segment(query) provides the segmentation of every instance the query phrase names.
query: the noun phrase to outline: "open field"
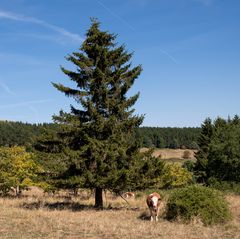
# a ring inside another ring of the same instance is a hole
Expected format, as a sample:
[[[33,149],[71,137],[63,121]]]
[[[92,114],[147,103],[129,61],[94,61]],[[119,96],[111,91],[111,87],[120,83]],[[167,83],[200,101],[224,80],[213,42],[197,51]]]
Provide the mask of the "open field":
[[[181,163],[187,160],[191,160],[195,161],[196,160],[194,154],[196,151],[197,150],[187,149],[155,149],[152,156],[159,157],[164,160],[170,162],[181,162]],[[184,158],[184,152],[187,151],[189,152],[189,156],[186,160],[186,158]],[[144,152],[148,150],[148,148],[142,148],[141,151]]]
[[[139,238],[143,239],[154,238],[179,239],[205,239],[209,238],[214,239],[235,239],[240,238],[240,196],[227,196],[233,216],[233,220],[227,224],[209,227],[205,227],[199,222],[195,221],[187,225],[175,222],[170,222],[161,217],[159,221],[151,223],[147,217],[148,213],[144,195],[135,199],[129,199],[129,205],[119,197],[116,198],[110,195],[107,196],[106,209],[99,211],[93,210],[93,197],[86,199],[79,197],[75,198],[61,197],[44,197],[39,194],[34,197],[30,196],[12,199],[0,198],[0,238],[8,239],[12,238],[17,239],[56,238],[83,239],[87,238],[96,239],[102,238],[121,239],[125,238],[130,239]]]

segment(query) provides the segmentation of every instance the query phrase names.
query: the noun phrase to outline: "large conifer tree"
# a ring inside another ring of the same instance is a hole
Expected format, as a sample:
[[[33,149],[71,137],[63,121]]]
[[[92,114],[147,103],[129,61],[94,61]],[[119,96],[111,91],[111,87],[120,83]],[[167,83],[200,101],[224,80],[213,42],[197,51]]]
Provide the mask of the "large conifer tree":
[[[220,118],[218,118],[212,123],[211,119],[207,118],[204,122],[202,126],[202,130],[198,142],[199,150],[196,154],[196,158],[195,173],[198,179],[198,181],[202,182],[207,183],[211,182],[214,178],[219,181],[231,181],[240,182],[240,151],[239,147],[240,139],[240,121],[238,116],[236,115],[233,119],[229,118],[227,120]]]
[[[139,160],[139,153],[137,144],[132,136],[134,129],[140,125],[143,120],[143,116],[135,116],[132,107],[138,99],[139,94],[129,97],[126,95],[136,79],[140,74],[142,70],[140,65],[132,68],[129,62],[133,53],[128,53],[123,45],[117,46],[116,41],[116,35],[100,30],[98,21],[92,19],[92,25],[86,34],[86,38],[81,47],[79,52],[75,52],[68,56],[67,60],[76,66],[76,71],[68,70],[62,67],[62,71],[77,85],[74,89],[60,84],[52,83],[56,88],[67,96],[72,97],[76,100],[78,106],[71,106],[71,113],[65,113],[62,110],[58,116],[54,116],[54,120],[63,125],[62,132],[59,133],[61,139],[63,140],[69,151],[74,152],[72,158],[72,164],[65,176],[70,180],[79,182],[83,188],[84,187],[95,189],[95,207],[103,207],[102,190],[107,189],[117,192],[124,190],[129,190],[140,185],[135,183],[137,177],[144,179],[144,175],[150,175],[149,171],[151,166],[143,160]],[[151,173],[159,173],[160,168],[152,169]]]
[[[198,181],[201,182],[205,182],[207,178],[207,169],[209,152],[210,144],[213,137],[213,135],[214,127],[210,118],[208,118],[202,123],[201,133],[199,137],[198,142],[199,149],[195,154],[195,156],[197,160],[196,162],[195,169]]]

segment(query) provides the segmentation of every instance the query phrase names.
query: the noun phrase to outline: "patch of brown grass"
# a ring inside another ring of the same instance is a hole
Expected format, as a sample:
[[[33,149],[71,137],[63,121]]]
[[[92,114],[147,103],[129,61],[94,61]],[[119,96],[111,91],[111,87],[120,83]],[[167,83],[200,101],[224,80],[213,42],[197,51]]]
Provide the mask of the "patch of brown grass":
[[[148,210],[145,201],[145,197],[129,200],[129,205],[120,198],[114,198],[107,194],[107,204],[104,210],[100,211],[93,210],[93,198],[86,200],[81,200],[73,196],[70,201],[65,198],[55,197],[26,197],[18,199],[0,199],[0,238],[9,239],[11,238],[16,239],[22,238],[26,239],[45,238],[58,238],[81,239],[89,238],[94,239],[104,238],[119,239],[127,238],[131,239],[140,238],[155,238],[178,239],[209,239],[207,238],[215,239],[235,239],[240,238],[240,196],[228,196],[228,200],[230,204],[233,215],[233,221],[227,224],[210,227],[205,227],[197,221],[190,224],[183,224],[175,222],[168,222],[162,218],[156,223],[152,223],[148,220],[149,216]]]
[[[188,149],[155,149],[152,156],[159,157],[164,160],[168,162],[177,162],[182,163],[188,160],[192,160],[195,161],[195,154],[196,150]],[[184,153],[185,151],[189,151],[189,158],[187,159],[184,158]],[[145,152],[150,149],[147,148],[143,148],[139,151],[144,152]]]

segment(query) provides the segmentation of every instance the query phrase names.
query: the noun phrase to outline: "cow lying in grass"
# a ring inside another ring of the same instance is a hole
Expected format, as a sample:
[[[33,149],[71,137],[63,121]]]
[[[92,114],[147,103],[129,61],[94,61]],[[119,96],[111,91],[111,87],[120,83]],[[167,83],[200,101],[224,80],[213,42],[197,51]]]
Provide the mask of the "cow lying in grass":
[[[135,198],[135,193],[131,192],[127,192],[123,194],[123,197],[127,199],[131,198]]]
[[[158,221],[158,216],[161,202],[161,198],[159,194],[155,192],[151,194],[147,197],[147,204],[149,208],[151,217],[151,221]]]

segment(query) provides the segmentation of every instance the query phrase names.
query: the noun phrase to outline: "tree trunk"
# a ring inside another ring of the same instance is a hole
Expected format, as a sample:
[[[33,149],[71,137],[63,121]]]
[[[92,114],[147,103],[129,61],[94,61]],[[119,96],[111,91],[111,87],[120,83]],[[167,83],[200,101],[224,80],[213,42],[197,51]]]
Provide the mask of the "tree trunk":
[[[98,209],[103,209],[103,197],[102,195],[103,189],[98,187],[96,188],[95,189],[95,205],[94,207]]]

